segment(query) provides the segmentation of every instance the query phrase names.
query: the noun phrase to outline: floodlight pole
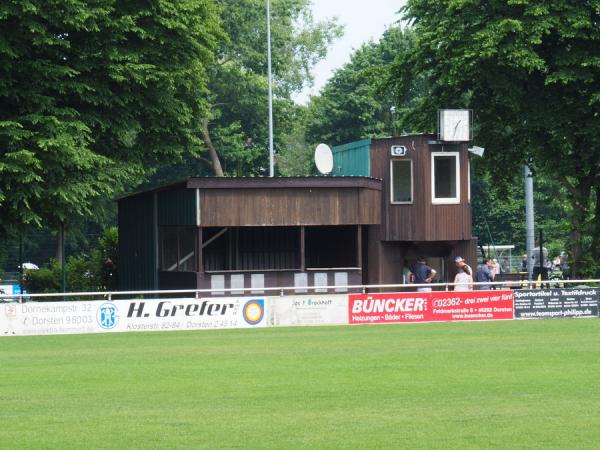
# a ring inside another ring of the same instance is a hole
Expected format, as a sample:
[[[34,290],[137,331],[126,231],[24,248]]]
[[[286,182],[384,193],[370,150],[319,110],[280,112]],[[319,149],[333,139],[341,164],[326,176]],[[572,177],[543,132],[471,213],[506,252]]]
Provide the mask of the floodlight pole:
[[[268,64],[268,98],[269,120],[269,176],[274,178],[274,160],[273,137],[273,113],[272,82],[272,74],[271,51],[271,43],[270,20],[270,0],[267,0],[266,4],[267,8],[267,42]]]
[[[535,233],[534,226],[534,211],[533,188],[533,174],[530,165],[533,163],[531,159],[524,165],[525,183],[525,198],[526,220],[526,243],[527,265],[528,279],[531,279],[534,265],[533,257]]]

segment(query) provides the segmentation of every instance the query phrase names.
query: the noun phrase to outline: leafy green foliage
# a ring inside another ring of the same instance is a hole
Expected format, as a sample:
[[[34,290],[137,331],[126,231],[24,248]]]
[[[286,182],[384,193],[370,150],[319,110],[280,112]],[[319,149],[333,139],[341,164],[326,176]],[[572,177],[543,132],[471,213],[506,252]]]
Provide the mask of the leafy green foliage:
[[[488,172],[477,173],[472,179],[472,200],[473,234],[478,237],[479,243],[485,245],[515,245],[513,256],[525,253],[526,232],[524,220],[525,205],[524,198],[524,181],[522,172],[515,175],[511,183],[507,186],[498,186],[493,175]],[[551,257],[555,256],[567,249],[568,223],[565,219],[565,215],[571,210],[564,187],[552,180],[541,177],[534,179],[536,238],[543,229],[544,239],[544,245],[548,250]]]
[[[88,252],[67,257],[66,265],[66,277],[67,291],[80,292],[115,291],[118,283],[118,231],[115,226],[106,230],[105,234],[100,238],[97,247]],[[53,259],[38,270],[26,270],[23,279],[24,288],[31,293],[43,293],[62,292],[62,277],[63,269],[57,261]]]
[[[600,246],[588,246],[584,237],[589,221],[596,213],[593,201],[598,181],[598,168],[600,164],[600,9],[595,1],[570,2],[563,0],[527,0],[511,1],[495,0],[486,2],[450,0],[409,0],[404,10],[405,17],[412,25],[415,35],[415,47],[399,56],[392,71],[392,80],[400,97],[410,90],[417,76],[427,79],[427,94],[406,118],[416,128],[432,131],[437,109],[443,107],[468,107],[475,111],[475,142],[486,148],[486,164],[498,183],[506,186],[521,169],[523,164],[532,156],[539,176],[547,176],[559,183],[566,192],[571,206],[569,236],[574,273],[581,272],[584,259],[596,252],[600,256]]]
[[[84,3],[73,0],[7,0],[0,5],[0,227],[65,223],[75,216],[90,214],[95,201],[116,191],[125,183],[136,183],[158,164],[178,159],[199,149],[199,119],[207,114],[206,87],[208,79],[206,67],[210,64],[219,34],[216,9],[209,0],[154,1],[147,3],[107,0]]]
[[[306,124],[309,111],[307,107],[300,105],[296,107],[296,112],[295,116],[292,120],[292,129],[284,136],[280,143],[280,150],[277,156],[277,166],[279,173],[283,176],[308,176],[317,174],[313,159],[315,146],[310,142],[307,141],[306,132]]]
[[[116,291],[118,284],[118,227],[110,227],[99,240],[98,257],[96,261],[97,266],[100,266],[100,282],[99,287],[101,290]]]
[[[53,259],[48,265],[36,270],[26,270],[23,276],[23,287],[27,292],[34,293],[53,293],[60,292],[61,288],[61,267]]]
[[[221,9],[222,27],[229,39],[220,42],[217,52],[217,63],[211,66],[209,72],[209,83],[211,107],[210,120],[204,124],[205,144],[216,152],[220,158],[224,173],[230,175],[254,175],[268,173],[268,88],[267,67],[266,4],[264,0],[216,0]],[[298,91],[312,79],[310,71],[314,64],[324,57],[328,46],[342,31],[334,22],[314,22],[311,15],[309,0],[271,0],[271,11],[272,66],[274,87],[274,139],[276,150],[280,149],[287,135],[292,132],[297,107],[291,99],[291,94]]]
[[[337,71],[324,88],[321,94],[311,99],[307,124],[307,138],[311,143],[325,142],[335,145],[370,137],[390,136],[398,133],[398,118],[403,109],[410,108],[413,100],[418,95],[416,91],[410,93],[399,101],[392,90],[385,85],[386,75],[399,52],[405,52],[412,44],[412,32],[404,31],[399,27],[392,27],[386,31],[379,41],[365,44],[353,54],[350,62]]]

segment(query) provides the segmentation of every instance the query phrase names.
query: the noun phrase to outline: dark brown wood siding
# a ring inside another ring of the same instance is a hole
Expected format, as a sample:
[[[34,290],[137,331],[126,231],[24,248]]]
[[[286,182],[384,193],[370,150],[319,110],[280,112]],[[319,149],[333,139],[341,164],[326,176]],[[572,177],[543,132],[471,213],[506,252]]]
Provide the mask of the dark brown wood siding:
[[[443,151],[452,152],[458,151],[460,164],[460,204],[432,204],[431,179],[431,153],[442,151],[442,145],[432,145],[428,142],[436,139],[434,135],[419,135],[385,139],[376,139],[372,141],[371,162],[371,176],[383,179],[383,188],[381,198],[381,215],[383,220],[380,238],[384,240],[397,241],[432,241],[465,240],[471,239],[471,210],[468,198],[468,153],[466,144],[456,145],[443,145]],[[405,205],[391,204],[391,182],[390,165],[392,159],[409,159],[413,161],[413,203]],[[391,145],[403,145],[407,147],[407,154],[403,157],[391,157]]]
[[[288,188],[268,189],[264,188],[238,189],[200,189],[200,222],[203,227],[224,226],[279,226],[376,224],[381,220],[381,190],[355,187],[339,188],[316,187],[318,188]]]

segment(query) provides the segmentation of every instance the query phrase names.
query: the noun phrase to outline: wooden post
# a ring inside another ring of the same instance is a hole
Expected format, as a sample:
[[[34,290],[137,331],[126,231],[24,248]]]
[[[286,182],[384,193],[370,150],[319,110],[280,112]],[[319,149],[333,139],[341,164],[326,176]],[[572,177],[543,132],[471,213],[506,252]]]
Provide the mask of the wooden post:
[[[233,228],[231,228],[227,234],[227,270],[231,271],[233,267],[233,238],[232,240],[233,234]]]
[[[305,252],[305,226],[301,226],[300,229],[300,269],[303,273],[306,269]]]
[[[197,253],[196,258],[196,268],[197,272],[204,273],[203,258],[203,247],[202,243],[203,239],[203,231],[202,227],[197,227],[196,250]]]
[[[357,230],[357,267],[359,267],[362,271],[362,225],[358,225]]]

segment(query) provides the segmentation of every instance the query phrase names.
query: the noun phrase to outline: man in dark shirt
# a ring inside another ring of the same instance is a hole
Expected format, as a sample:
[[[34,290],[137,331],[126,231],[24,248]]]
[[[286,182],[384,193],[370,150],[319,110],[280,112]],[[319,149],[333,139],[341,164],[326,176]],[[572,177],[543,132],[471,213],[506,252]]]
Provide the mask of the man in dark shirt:
[[[494,275],[492,271],[493,265],[493,260],[490,258],[486,258],[483,263],[479,265],[476,275],[476,282],[480,283],[489,282],[493,281]],[[485,284],[483,285],[478,285],[477,288],[479,290],[490,290],[492,286]]]
[[[419,257],[413,269],[414,279],[414,284],[429,284],[435,277],[437,273],[435,270],[426,264],[426,259],[423,257]],[[419,287],[417,290],[420,292],[426,292],[431,291],[431,287]]]

